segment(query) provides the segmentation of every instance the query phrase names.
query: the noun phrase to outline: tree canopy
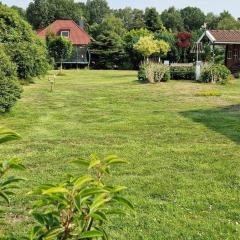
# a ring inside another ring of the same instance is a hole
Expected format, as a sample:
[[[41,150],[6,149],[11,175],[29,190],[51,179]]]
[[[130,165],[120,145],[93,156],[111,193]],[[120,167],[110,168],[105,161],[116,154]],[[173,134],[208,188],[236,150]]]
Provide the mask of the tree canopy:
[[[181,12],[182,20],[183,18],[184,27],[186,31],[191,31],[200,29],[203,24],[204,24],[205,20],[205,15],[202,11],[202,10],[196,7],[186,7],[179,12]]]
[[[43,28],[47,26],[54,21],[58,19],[71,19],[78,23],[83,15],[83,11],[80,5],[74,2],[74,0],[34,0],[34,1],[30,3],[26,11],[27,18],[29,22],[35,28],[33,29],[38,29]]]

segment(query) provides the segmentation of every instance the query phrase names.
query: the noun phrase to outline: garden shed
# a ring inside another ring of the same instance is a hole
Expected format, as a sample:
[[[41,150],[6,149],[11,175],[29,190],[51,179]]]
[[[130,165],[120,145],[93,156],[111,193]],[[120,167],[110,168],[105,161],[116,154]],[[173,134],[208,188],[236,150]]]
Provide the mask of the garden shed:
[[[37,30],[37,32],[38,36],[44,39],[51,33],[57,36],[62,36],[68,38],[72,43],[74,47],[74,50],[72,56],[68,59],[64,59],[63,63],[66,64],[85,64],[85,65],[90,63],[90,54],[89,45],[91,41],[91,39],[87,32],[84,31],[83,27],[75,23],[74,21],[70,20],[57,20],[44,29],[41,29]]]
[[[240,30],[206,30],[203,34],[198,41],[198,43],[205,42],[209,42],[212,46],[213,58],[213,62],[215,58],[214,48],[216,45],[220,45],[225,47],[225,65],[230,69],[232,73],[240,72]]]

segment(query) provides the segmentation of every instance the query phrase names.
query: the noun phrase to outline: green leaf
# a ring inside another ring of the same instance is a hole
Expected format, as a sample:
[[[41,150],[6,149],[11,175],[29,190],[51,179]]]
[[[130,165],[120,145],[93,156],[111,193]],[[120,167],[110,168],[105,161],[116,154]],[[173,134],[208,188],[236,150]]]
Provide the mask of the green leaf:
[[[105,160],[108,161],[118,159],[118,156],[116,155],[110,155],[106,157]]]
[[[42,225],[44,225],[45,221],[44,222],[44,218],[41,214],[34,212],[36,213],[33,212],[32,214],[35,219]]]
[[[96,166],[101,164],[101,161],[97,159],[92,159],[91,162],[90,160],[89,169],[94,168]]]
[[[79,177],[74,183],[74,187],[78,189],[79,188],[86,183],[89,182],[93,181],[93,178],[89,176],[81,176],[83,177]]]
[[[116,186],[112,187],[107,187],[107,190],[108,188],[110,192],[113,193],[118,193],[127,189],[127,187],[123,186]]]
[[[6,203],[9,204],[10,204],[9,198],[8,198],[7,194],[2,191],[0,191],[0,197],[2,197],[3,201],[4,199]]]
[[[52,229],[46,233],[44,237],[43,236],[43,240],[56,240],[59,235],[60,234],[64,232],[64,228],[60,227],[62,228],[57,227],[57,228]]]
[[[92,238],[103,237],[103,233],[99,231],[95,230],[91,230],[93,231],[90,231],[82,233],[80,237],[78,238],[81,239],[86,239],[90,238],[90,239]]]
[[[108,165],[121,164],[128,164],[129,162],[124,160],[118,159],[112,159],[114,160],[107,161],[106,165],[107,164]]]
[[[0,185],[5,186],[6,186],[10,184],[15,183],[26,180],[22,178],[9,177],[11,178],[7,178],[9,179],[5,181]]]
[[[132,209],[133,211],[134,209],[134,207],[131,202],[124,198],[125,197],[116,196],[112,199],[115,200],[120,203]]]
[[[0,144],[10,141],[19,139],[21,138],[20,135],[19,135],[13,131],[9,129],[1,127],[0,130]]]
[[[105,215],[106,214],[101,211],[96,211],[95,213],[91,213],[90,216],[95,219],[98,220],[103,221],[107,221],[107,216]]]
[[[107,193],[110,191],[104,190],[106,189],[95,187],[90,188],[84,189],[78,194],[82,197],[91,196],[96,194],[103,193]]]
[[[107,202],[111,200],[111,198],[106,195],[108,194],[103,193],[105,194],[101,194],[95,198],[91,206],[90,207],[90,214],[98,210],[99,207],[103,205]]]
[[[82,160],[74,160],[69,162],[79,166],[87,166],[88,167],[90,163],[90,161]]]
[[[44,195],[50,195],[56,193],[68,193],[68,190],[66,188],[62,187],[54,187],[50,188],[46,190],[45,190],[41,193]]]

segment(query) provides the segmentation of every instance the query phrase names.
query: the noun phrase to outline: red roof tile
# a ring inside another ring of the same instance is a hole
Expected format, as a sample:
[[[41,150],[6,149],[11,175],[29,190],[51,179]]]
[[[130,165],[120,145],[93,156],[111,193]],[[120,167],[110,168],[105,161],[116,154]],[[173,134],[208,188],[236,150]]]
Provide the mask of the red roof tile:
[[[70,31],[70,33],[69,40],[75,45],[86,45],[90,44],[91,40],[90,36],[79,26],[73,21],[71,20],[57,20],[54,22],[46,28],[37,30],[37,33],[41,38],[46,39],[46,36],[50,33],[57,34],[55,35],[60,35],[60,32],[66,30]]]
[[[215,42],[228,43],[240,43],[240,30],[209,30],[210,34],[215,38]]]

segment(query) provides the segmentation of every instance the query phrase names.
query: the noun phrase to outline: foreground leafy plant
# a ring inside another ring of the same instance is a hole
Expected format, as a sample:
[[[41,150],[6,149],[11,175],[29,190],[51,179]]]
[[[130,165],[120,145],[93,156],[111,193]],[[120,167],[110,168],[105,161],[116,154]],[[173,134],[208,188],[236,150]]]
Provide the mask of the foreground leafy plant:
[[[115,156],[109,156],[103,160],[98,159],[96,156],[91,156],[90,161],[80,160],[72,161],[75,165],[87,167],[89,171],[95,172],[94,176],[88,175],[77,177],[69,175],[65,181],[56,185],[44,185],[30,193],[39,198],[35,203],[32,213],[37,223],[33,228],[28,239],[35,240],[46,239],[50,240],[79,239],[108,239],[108,235],[102,226],[109,219],[109,215],[116,214],[127,214],[129,209],[133,209],[133,205],[121,195],[121,192],[127,188],[123,186],[111,186],[105,184],[103,179],[105,174],[110,174],[110,172],[112,165],[126,163],[128,162],[119,159]]]
[[[23,180],[22,178],[18,178],[14,176],[7,176],[10,171],[15,170],[21,170],[25,169],[23,165],[21,164],[20,163],[18,159],[13,159],[9,160],[0,160],[0,198],[8,204],[10,204],[9,196],[14,195],[14,189],[18,188],[17,183]],[[18,134],[9,129],[3,128],[1,126],[0,131],[0,144],[2,144],[10,141],[19,139],[20,137]]]

